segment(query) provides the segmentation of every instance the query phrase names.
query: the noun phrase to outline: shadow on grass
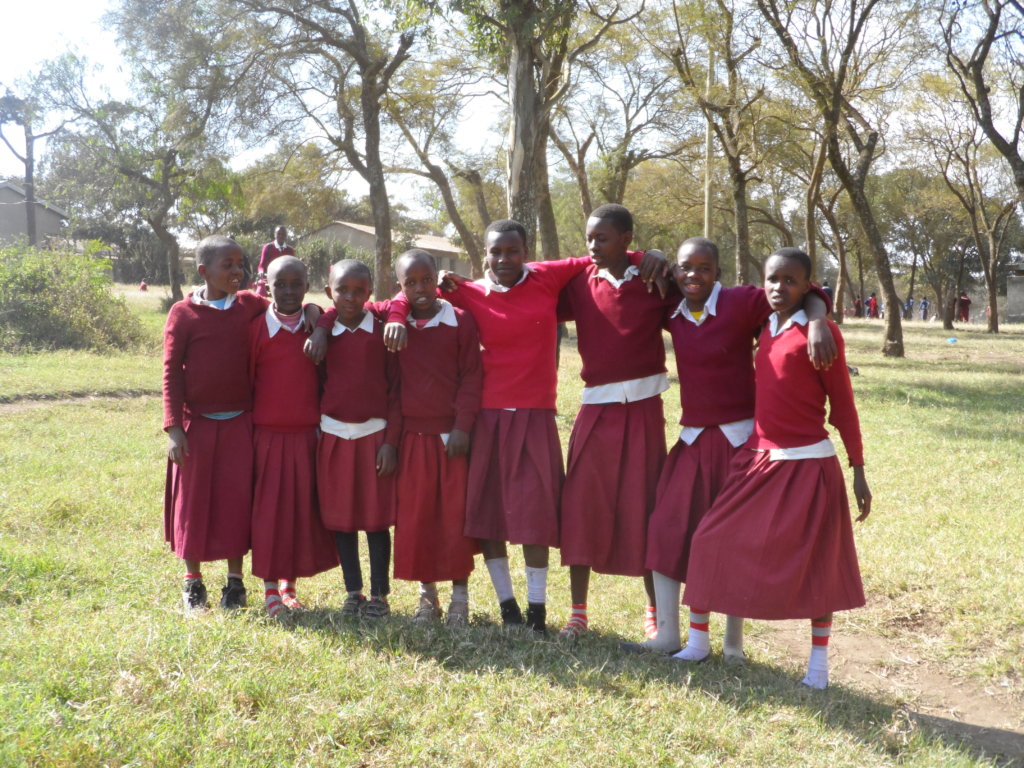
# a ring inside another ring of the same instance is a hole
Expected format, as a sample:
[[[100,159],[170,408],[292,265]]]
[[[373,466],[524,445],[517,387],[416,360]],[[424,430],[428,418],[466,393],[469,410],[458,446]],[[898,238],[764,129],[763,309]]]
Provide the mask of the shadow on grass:
[[[751,713],[765,707],[800,708],[829,729],[846,731],[884,758],[898,758],[922,742],[937,743],[960,750],[976,760],[986,760],[1000,766],[1024,766],[1024,735],[1013,731],[976,726],[923,713],[876,699],[842,685],[832,685],[828,691],[814,691],[801,685],[799,673],[753,661],[741,667],[726,664],[715,654],[707,662],[692,665],[653,655],[628,655],[619,650],[620,636],[592,631],[576,643],[562,643],[553,634],[542,640],[526,629],[505,629],[476,613],[469,627],[450,629],[438,624],[424,626],[399,615],[380,622],[344,618],[339,611],[315,610],[293,617],[292,627],[329,634],[354,645],[371,647],[380,656],[414,656],[433,660],[444,669],[473,674],[508,672],[547,679],[551,684],[573,689],[584,688],[609,697],[635,698],[638,688],[652,683],[665,686],[668,694],[689,691],[705,694],[739,713]]]

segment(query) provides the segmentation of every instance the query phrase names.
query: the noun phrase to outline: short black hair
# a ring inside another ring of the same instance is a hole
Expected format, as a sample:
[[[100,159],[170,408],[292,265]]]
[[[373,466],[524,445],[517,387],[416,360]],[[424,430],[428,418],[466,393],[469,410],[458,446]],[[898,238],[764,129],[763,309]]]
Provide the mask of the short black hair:
[[[701,236],[689,237],[681,244],[680,248],[687,245],[692,245],[697,250],[709,253],[712,256],[716,263],[719,262],[719,250],[717,244],[709,238]]]
[[[783,247],[772,253],[770,257],[778,257],[800,262],[804,267],[807,279],[810,280],[812,271],[812,264],[810,256],[800,248],[794,247]]]
[[[335,277],[349,272],[353,272],[368,279],[372,289],[373,281],[373,276],[369,267],[362,261],[355,259],[344,259],[335,263],[331,266],[328,278],[328,282],[332,282]]]
[[[436,277],[437,271],[436,262],[432,254],[424,250],[414,248],[403,252],[395,261],[394,267],[397,278],[398,277],[400,266],[403,271],[410,265],[419,262],[428,264]]]
[[[510,219],[500,219],[490,223],[486,228],[484,234],[485,239],[488,234],[492,232],[500,233],[509,232],[517,232],[523,240],[524,246],[527,242],[527,234],[525,226],[516,220]]]
[[[589,218],[594,218],[608,220],[621,232],[633,232],[633,218],[631,213],[625,206],[618,204],[611,203],[600,206],[591,213]]]
[[[272,270],[275,274],[283,269],[294,267],[299,268],[308,280],[308,270],[304,262],[294,256],[288,255],[283,255],[274,259],[267,268],[268,279]]]
[[[196,247],[195,256],[197,265],[208,266],[221,251],[228,249],[236,249],[244,253],[241,247],[236,241],[229,237],[224,235],[210,235],[202,240]]]

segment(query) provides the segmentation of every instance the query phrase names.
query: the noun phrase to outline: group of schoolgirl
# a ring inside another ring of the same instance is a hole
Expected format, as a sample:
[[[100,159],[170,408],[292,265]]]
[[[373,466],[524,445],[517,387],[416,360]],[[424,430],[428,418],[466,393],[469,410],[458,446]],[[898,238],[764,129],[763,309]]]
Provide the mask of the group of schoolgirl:
[[[348,592],[345,611],[386,615],[388,527],[396,521],[395,576],[422,582],[417,619],[440,617],[435,581],[454,580],[450,617],[465,621],[466,584],[475,551],[482,551],[505,624],[523,624],[545,633],[549,547],[560,546],[562,564],[570,567],[572,610],[559,636],[573,639],[586,632],[590,572],[645,577],[647,641],[629,647],[695,662],[709,656],[708,612],[728,614],[725,659],[742,659],[742,618],[812,618],[812,653],[805,684],[827,685],[827,644],[832,611],[863,605],[843,476],[824,425],[826,398],[855,470],[855,493],[864,518],[870,508],[857,421],[838,328],[824,319],[828,302],[810,282],[810,260],[797,249],[783,249],[768,259],[765,288],[721,287],[715,243],[693,237],[679,248],[668,296],[652,291],[647,278],[658,258],[630,251],[633,218],[623,206],[601,206],[587,221],[588,258],[529,263],[525,228],[511,220],[495,221],[485,231],[485,278],[474,282],[450,275],[442,294],[430,256],[403,254],[396,267],[403,292],[392,301],[364,307],[372,287],[368,270],[354,261],[334,265],[328,294],[334,301],[305,346],[311,360],[325,359],[319,448],[314,447],[321,524],[333,532]],[[188,462],[175,452],[177,423],[165,419],[171,435],[167,536],[188,570],[186,589],[198,575],[198,561],[225,558],[236,576],[244,552],[207,546],[200,555],[179,545],[178,518],[204,517],[202,537],[220,512],[224,494],[208,476],[203,499],[180,503]],[[575,319],[585,384],[564,470],[555,420],[557,320]],[[662,329],[672,335],[680,384],[682,433],[666,459],[661,393],[668,389]],[[281,474],[280,464],[257,462],[253,524],[253,571],[267,580],[269,610],[275,578],[308,574],[257,572],[261,474]],[[523,545],[528,593],[525,618],[513,593],[506,544]],[[224,404],[188,401],[186,411],[208,431],[225,430]],[[357,530],[369,532],[371,600],[364,600],[354,537]],[[230,289],[212,286],[210,263],[200,258],[207,286],[182,303],[194,312]],[[444,326],[478,338],[464,354],[454,341],[425,345],[430,331]],[[687,645],[680,649],[679,607],[682,582],[691,612]],[[293,302],[282,308],[274,294],[268,316],[300,312]],[[254,353],[256,400],[259,404],[259,361]],[[213,441],[204,455],[219,457],[220,443]],[[293,387],[278,393],[280,403],[297,394]]]

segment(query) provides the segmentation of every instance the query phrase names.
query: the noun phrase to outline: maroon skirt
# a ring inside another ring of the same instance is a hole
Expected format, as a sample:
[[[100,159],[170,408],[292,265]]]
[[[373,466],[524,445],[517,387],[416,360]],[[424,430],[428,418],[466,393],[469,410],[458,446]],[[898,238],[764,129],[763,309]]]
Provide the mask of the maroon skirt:
[[[174,553],[182,559],[204,562],[242,557],[249,551],[252,508],[253,453],[251,413],[245,412],[231,419],[217,420],[198,416],[184,421],[189,453],[179,467],[168,460],[164,510],[165,538]]]
[[[468,464],[465,456],[449,459],[440,435],[404,433],[399,450],[399,467],[396,485],[397,507],[394,547],[394,577],[401,579],[428,582],[467,579],[474,568],[474,556],[478,549],[477,541],[464,535]]]
[[[647,569],[658,572],[678,581],[685,581],[691,548],[692,537],[702,519],[723,488],[729,472],[730,464],[738,449],[733,447],[718,427],[706,427],[691,446],[679,440],[668,455],[658,483],[656,504],[649,522],[645,564]]]
[[[394,476],[378,477],[376,469],[376,457],[379,449],[384,443],[385,429],[352,441],[326,433],[321,434],[317,455],[317,483],[321,519],[325,528],[331,531],[349,532],[364,531],[370,532],[387,530],[395,523]]]
[[[737,456],[727,485],[705,517],[694,536],[684,599],[685,604],[707,610],[755,619],[805,619],[862,606],[865,600],[859,571],[843,472],[837,458],[769,461],[769,453],[742,449]]]
[[[586,565],[601,573],[634,576],[643,576],[649,517],[654,507],[656,485],[665,455],[664,417],[661,396],[623,404],[583,405],[577,416],[569,444],[566,478],[562,498],[560,529],[561,561],[563,565]]]
[[[553,410],[541,409],[519,409],[514,411],[483,409],[478,414],[473,432],[469,469],[465,534],[473,538],[550,547],[558,545],[558,512],[563,479],[562,456]]]
[[[338,559],[332,534],[321,523],[317,501],[316,476],[317,429],[313,426],[302,431],[286,432],[255,426],[254,431],[255,476],[252,524],[252,573],[265,580],[291,579],[311,576],[338,566]]]

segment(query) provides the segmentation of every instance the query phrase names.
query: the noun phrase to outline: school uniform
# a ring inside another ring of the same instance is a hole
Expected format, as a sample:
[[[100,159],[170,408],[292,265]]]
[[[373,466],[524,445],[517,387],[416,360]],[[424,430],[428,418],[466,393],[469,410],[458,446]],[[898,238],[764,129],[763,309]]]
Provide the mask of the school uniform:
[[[189,452],[180,466],[168,460],[164,508],[165,539],[178,557],[199,562],[242,557],[249,551],[252,504],[253,457],[251,408],[252,398],[249,374],[249,323],[266,309],[266,301],[244,290],[215,302],[205,300],[205,288],[198,288],[171,308],[164,329],[163,430],[178,426],[185,430]]]
[[[484,374],[481,407],[472,435],[467,494],[466,535],[474,538],[544,546],[558,546],[558,515],[563,477],[562,451],[555,423],[557,322],[556,309],[560,290],[592,262],[588,258],[526,263],[519,282],[508,289],[489,276],[475,282],[462,284],[454,292],[443,294],[449,302],[473,316],[479,330]],[[395,298],[388,320],[404,322],[409,305],[403,298]]]
[[[251,324],[255,477],[252,523],[252,573],[265,580],[291,579],[311,576],[337,566],[338,560],[333,538],[321,522],[316,487],[316,457],[320,417],[319,398],[320,381],[316,366],[303,355],[303,345],[309,334],[299,324],[292,328],[282,322],[271,308]]]
[[[621,281],[592,263],[563,289],[558,317],[576,321],[584,384],[581,406],[569,442],[566,477],[562,497],[560,528],[561,561],[563,565],[587,565],[597,572],[633,576],[643,576],[648,520],[654,505],[656,485],[665,456],[664,417],[661,395],[668,387],[662,329],[668,308],[678,301],[678,294],[666,301],[656,293],[649,293],[635,266],[630,266]]]
[[[478,546],[477,541],[464,535],[468,467],[467,456],[448,458],[446,448],[449,434],[454,428],[470,434],[480,405],[483,375],[477,326],[469,314],[442,300],[441,312],[422,324],[408,317],[408,345],[398,356],[401,379],[402,431],[397,472],[397,510],[394,549],[394,577],[424,582],[447,581],[469,578]]]
[[[755,430],[733,463],[727,485],[703,519],[694,536],[684,601],[705,609],[749,618],[770,619],[814,618],[835,611],[863,606],[864,602],[844,477],[825,425],[825,401],[829,402],[828,421],[839,430],[851,465],[863,465],[862,439],[839,329],[828,323],[840,353],[828,371],[815,370],[807,355],[807,317],[800,310],[780,328],[774,314],[762,334],[755,362],[757,368]]]
[[[397,447],[401,426],[397,359],[383,345],[383,323],[367,311],[358,327],[351,329],[334,321],[324,361],[324,383],[320,406],[320,440],[317,457],[317,482],[322,522],[328,530],[346,532],[387,530],[395,521],[394,476],[377,476],[376,454],[384,443]]]

